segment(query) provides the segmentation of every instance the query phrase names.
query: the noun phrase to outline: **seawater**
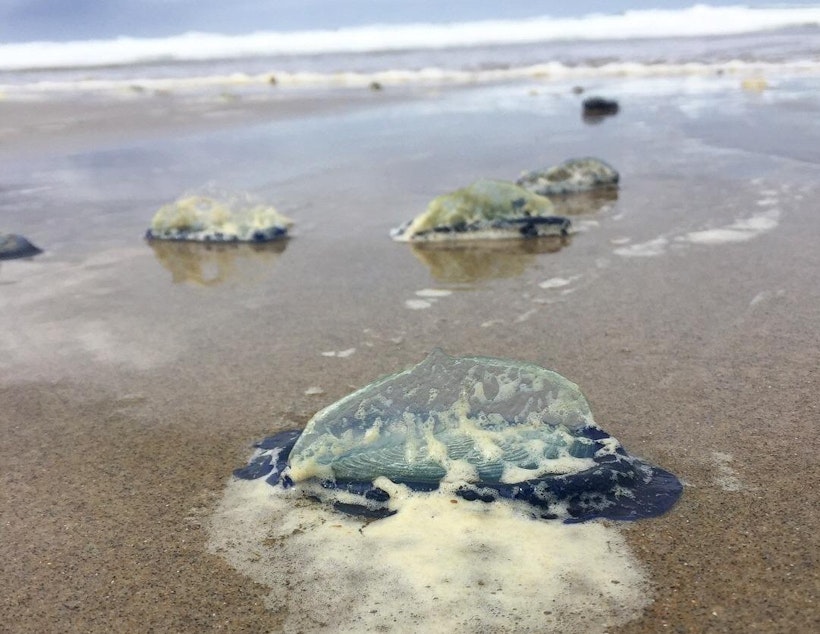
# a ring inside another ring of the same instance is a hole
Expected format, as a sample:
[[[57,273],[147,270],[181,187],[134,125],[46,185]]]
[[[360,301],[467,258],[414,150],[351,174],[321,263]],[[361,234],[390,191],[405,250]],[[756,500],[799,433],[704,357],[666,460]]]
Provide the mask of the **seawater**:
[[[440,23],[368,24],[331,30],[269,31],[235,34],[189,32],[165,37],[132,37],[54,42],[44,41],[0,44],[0,89],[7,98],[21,92],[47,94],[78,90],[114,90],[136,86],[166,90],[268,84],[274,76],[278,85],[340,87],[384,83],[410,83],[486,81],[535,77],[641,76],[753,71],[760,67],[794,69],[814,72],[820,69],[820,7],[755,8],[700,5],[688,8],[631,10],[615,15],[599,13],[584,16],[519,18]]]

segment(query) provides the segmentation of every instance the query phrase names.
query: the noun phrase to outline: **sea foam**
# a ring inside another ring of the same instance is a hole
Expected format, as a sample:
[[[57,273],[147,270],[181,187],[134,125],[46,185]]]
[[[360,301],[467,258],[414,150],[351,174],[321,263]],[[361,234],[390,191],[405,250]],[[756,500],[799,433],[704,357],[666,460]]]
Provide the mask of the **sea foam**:
[[[231,480],[211,520],[208,548],[244,575],[269,588],[268,607],[282,616],[281,631],[392,632],[602,632],[638,617],[651,599],[652,590],[647,573],[631,552],[619,528],[598,522],[570,525],[532,520],[507,503],[468,503],[445,492],[410,493],[403,487],[382,481],[395,503],[396,515],[374,522],[347,516],[303,500],[285,490],[275,489],[261,479],[254,481]]]

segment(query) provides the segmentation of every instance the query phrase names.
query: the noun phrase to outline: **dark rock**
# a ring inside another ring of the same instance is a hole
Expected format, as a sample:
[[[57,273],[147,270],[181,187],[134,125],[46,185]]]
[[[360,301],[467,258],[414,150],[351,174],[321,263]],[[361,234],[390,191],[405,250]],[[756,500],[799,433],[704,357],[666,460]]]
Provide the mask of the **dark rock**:
[[[0,260],[31,257],[36,255],[42,253],[42,250],[35,246],[24,237],[16,234],[0,234]]]
[[[617,101],[607,99],[600,97],[591,97],[584,100],[583,105],[583,118],[585,122],[592,123],[598,123],[607,117],[616,115],[619,111],[619,105]]]

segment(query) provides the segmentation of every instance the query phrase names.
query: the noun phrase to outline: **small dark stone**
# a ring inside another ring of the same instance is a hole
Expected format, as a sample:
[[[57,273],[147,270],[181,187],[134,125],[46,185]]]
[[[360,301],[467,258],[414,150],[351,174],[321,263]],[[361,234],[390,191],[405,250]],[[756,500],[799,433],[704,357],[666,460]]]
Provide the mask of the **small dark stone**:
[[[273,75],[271,75],[268,80],[268,83],[271,85],[275,85],[278,83],[277,78]]]
[[[382,84],[376,81],[372,81],[369,85],[370,90],[375,91],[381,91],[383,88]]]
[[[591,97],[584,100],[583,105],[583,118],[586,123],[598,123],[607,117],[616,115],[619,111],[619,105],[617,101],[607,99],[600,97]]]

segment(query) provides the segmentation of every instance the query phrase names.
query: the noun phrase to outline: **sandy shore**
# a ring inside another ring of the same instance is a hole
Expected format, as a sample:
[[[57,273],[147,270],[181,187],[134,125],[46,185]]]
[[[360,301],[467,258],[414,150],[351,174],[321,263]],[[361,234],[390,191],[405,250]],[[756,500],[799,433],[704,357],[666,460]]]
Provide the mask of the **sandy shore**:
[[[682,82],[603,82],[596,88],[622,100],[622,114],[597,126],[585,125],[569,87],[537,84],[420,91],[416,94],[303,95],[271,104],[226,105],[216,96],[199,109],[170,98],[178,118],[151,115],[154,97],[104,107],[66,104],[32,107],[0,101],[0,229],[25,235],[46,252],[34,260],[3,262],[0,269],[0,620],[7,631],[279,631],[282,618],[264,607],[267,592],[206,551],[208,521],[232,469],[244,463],[252,442],[277,430],[302,425],[320,408],[378,377],[416,363],[437,345],[452,353],[522,358],[555,369],[583,387],[598,422],[633,452],[679,475],[687,485],[680,503],[666,516],[624,527],[628,543],[650,574],[654,600],[644,613],[612,632],[807,632],[819,630],[817,402],[820,331],[818,176],[817,81],[806,77],[774,84],[766,94],[743,93],[731,78],[694,92]],[[431,197],[480,177],[515,178],[520,171],[583,155],[601,156],[622,171],[619,198],[573,220],[582,230],[565,244],[437,252],[391,243],[387,230],[418,212]],[[297,221],[294,239],[270,250],[151,249],[140,237],[156,207],[208,182],[261,195]],[[454,291],[419,309],[417,292],[430,287]],[[322,353],[354,349],[350,356],[323,357]]]

